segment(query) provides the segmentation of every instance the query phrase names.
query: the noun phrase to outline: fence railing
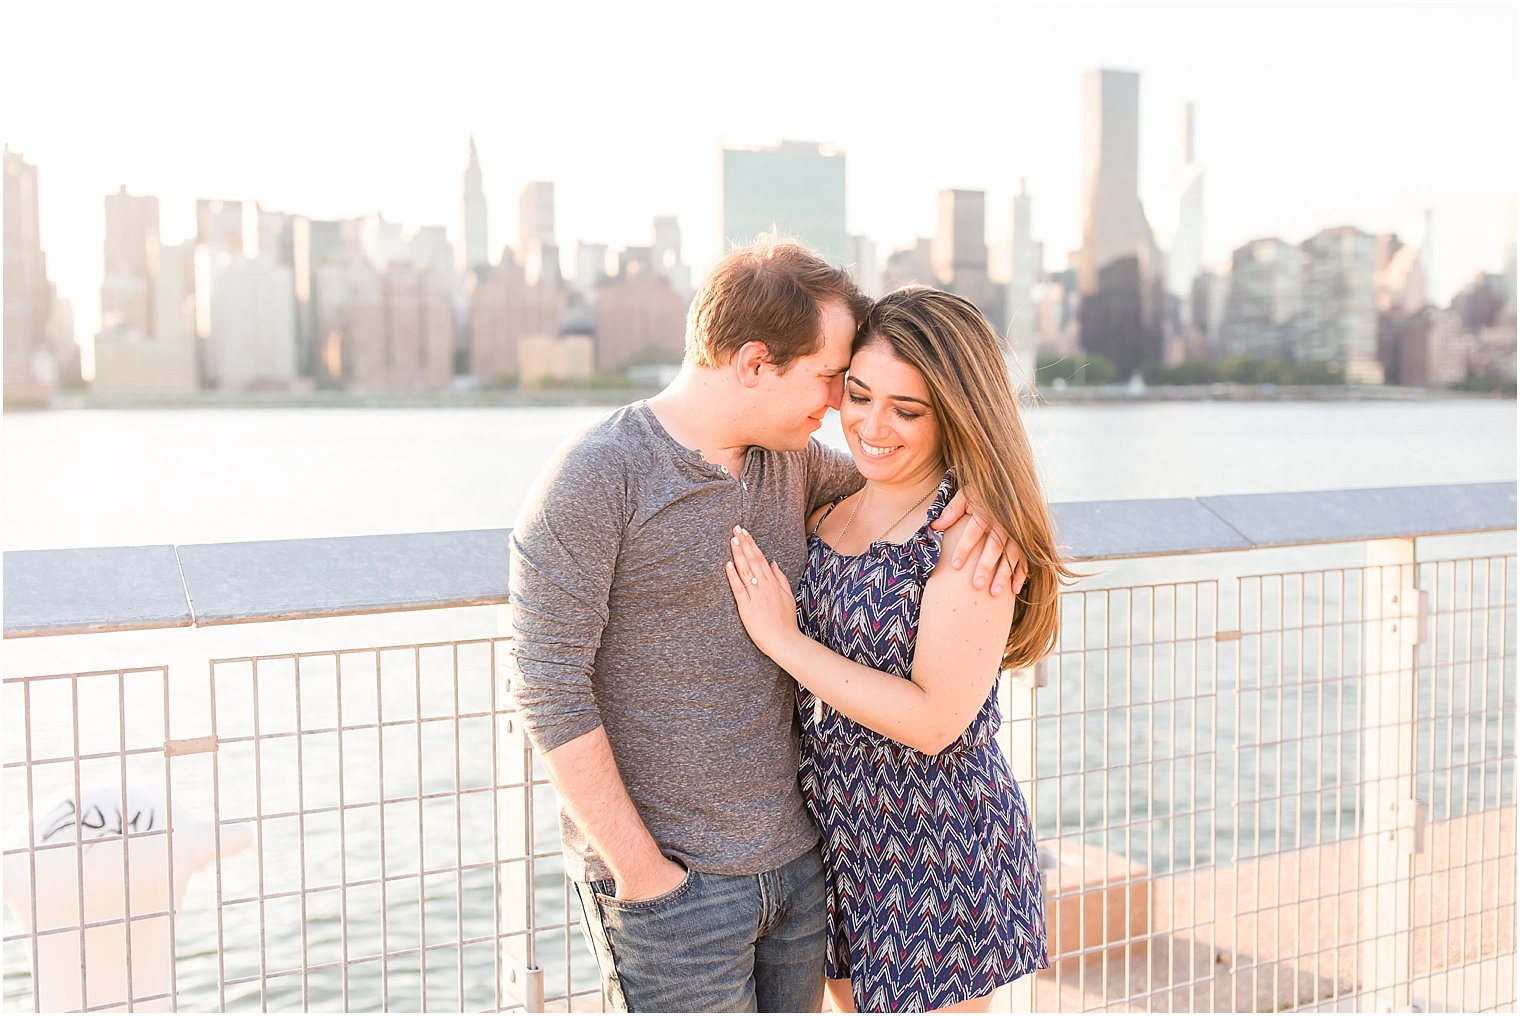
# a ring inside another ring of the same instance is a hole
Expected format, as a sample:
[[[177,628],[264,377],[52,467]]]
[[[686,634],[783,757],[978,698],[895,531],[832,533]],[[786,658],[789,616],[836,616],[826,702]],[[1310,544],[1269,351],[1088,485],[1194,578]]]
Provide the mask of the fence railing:
[[[24,552],[5,554],[5,995],[8,1010],[596,1010],[604,1004],[560,862],[555,798],[505,697],[505,532],[486,531],[208,546]],[[997,1008],[1273,1011],[1286,1009],[1513,1008],[1515,937],[1515,559],[1512,546],[1452,549],[1431,537],[1515,529],[1514,484],[1057,505],[1058,525],[1074,556],[1104,570],[1064,594],[1061,645],[1042,665],[1002,681],[1003,747],[1031,802],[1042,850],[1054,967],[1003,989]]]

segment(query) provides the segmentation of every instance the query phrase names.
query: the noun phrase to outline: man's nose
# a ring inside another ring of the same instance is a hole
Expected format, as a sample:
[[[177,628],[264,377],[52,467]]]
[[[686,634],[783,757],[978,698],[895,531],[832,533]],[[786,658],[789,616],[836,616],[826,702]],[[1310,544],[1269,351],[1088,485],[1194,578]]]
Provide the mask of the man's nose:
[[[829,407],[837,411],[841,407],[845,382],[843,375],[839,375],[830,380],[828,403]]]

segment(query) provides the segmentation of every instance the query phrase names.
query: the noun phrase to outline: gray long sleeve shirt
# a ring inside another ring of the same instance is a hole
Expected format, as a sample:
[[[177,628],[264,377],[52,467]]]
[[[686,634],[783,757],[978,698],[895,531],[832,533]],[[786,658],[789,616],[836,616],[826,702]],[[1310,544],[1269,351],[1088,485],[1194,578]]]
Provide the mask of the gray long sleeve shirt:
[[[534,742],[545,753],[603,725],[629,797],[662,851],[694,869],[723,874],[755,874],[785,864],[817,842],[797,784],[798,745],[792,680],[752,644],[739,618],[724,572],[732,526],[742,524],[796,585],[806,563],[805,520],[810,509],[861,485],[849,456],[812,441],[799,453],[750,448],[737,478],[675,442],[643,402],[618,410],[567,443],[543,469],[511,535],[512,696]],[[569,876],[584,881],[610,877],[610,871],[562,807],[561,825]]]

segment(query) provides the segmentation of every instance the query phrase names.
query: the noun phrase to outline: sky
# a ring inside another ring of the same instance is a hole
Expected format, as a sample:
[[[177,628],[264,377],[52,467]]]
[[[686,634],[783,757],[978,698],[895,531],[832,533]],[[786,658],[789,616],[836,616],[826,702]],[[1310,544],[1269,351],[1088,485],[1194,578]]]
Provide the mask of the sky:
[[[1506,235],[1513,236],[1517,135],[1516,5],[891,3],[814,0],[806,4],[513,2],[383,5],[342,2],[74,2],[6,0],[0,22],[0,139],[39,168],[43,241],[54,280],[73,303],[81,340],[97,327],[104,196],[119,188],[160,197],[165,241],[190,237],[196,198],[257,199],[265,208],[329,218],[378,212],[407,225],[445,224],[456,238],[468,136],[475,134],[489,203],[492,253],[516,237],[516,191],[530,179],[555,181],[559,242],[647,243],[654,214],[679,215],[687,260],[700,271],[720,253],[719,154],[723,144],[767,144],[783,138],[826,141],[847,151],[848,229],[875,239],[880,255],[935,230],[935,194],[943,186],[987,190],[989,243],[1007,238],[1010,197],[1025,179],[1049,269],[1079,245],[1083,73],[1099,66],[1140,72],[1141,194],[1160,188],[1175,166],[1177,106],[1194,102],[1196,154],[1205,167],[1204,260],[1226,263],[1233,248],[1263,235],[1298,242],[1323,228],[1349,223],[1375,233],[1405,229],[1429,208],[1431,296],[1443,303],[1478,270],[1499,270]]]

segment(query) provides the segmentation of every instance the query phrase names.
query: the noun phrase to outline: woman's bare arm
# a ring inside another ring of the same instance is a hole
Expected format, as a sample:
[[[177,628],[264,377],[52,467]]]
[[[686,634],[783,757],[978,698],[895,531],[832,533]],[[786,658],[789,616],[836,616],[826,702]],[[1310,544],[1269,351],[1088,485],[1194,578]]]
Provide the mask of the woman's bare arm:
[[[974,719],[997,676],[1014,609],[1014,598],[975,588],[969,574],[936,566],[923,593],[911,681],[854,662],[800,634],[789,584],[777,565],[767,562],[748,534],[739,530],[731,547],[735,560],[728,565],[728,575],[743,622],[758,647],[810,691],[855,722],[927,754],[936,754],[955,741]],[[966,534],[963,523],[944,534],[940,561],[945,561]]]

